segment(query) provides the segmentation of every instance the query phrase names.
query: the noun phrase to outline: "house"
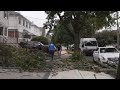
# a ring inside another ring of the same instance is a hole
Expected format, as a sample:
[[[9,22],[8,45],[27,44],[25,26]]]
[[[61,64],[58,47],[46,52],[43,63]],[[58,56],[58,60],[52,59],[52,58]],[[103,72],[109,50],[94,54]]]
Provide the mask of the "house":
[[[11,43],[19,43],[25,41],[24,35],[27,33],[29,33],[31,29],[31,22],[29,20],[19,13],[14,11],[10,11],[9,14],[9,20],[8,35],[9,41],[11,41]]]
[[[46,37],[46,31],[44,27],[41,27],[42,32],[42,36],[45,37]]]
[[[42,36],[42,29],[43,28],[39,27],[32,22],[31,27],[30,34],[31,32],[31,38],[33,38],[35,36]]]
[[[0,43],[6,43],[7,42],[8,32],[8,27],[9,23],[8,18],[9,20],[9,14],[8,13],[10,12],[6,11],[0,11]]]
[[[31,40],[34,36],[42,36],[43,34],[46,35],[42,32],[45,31],[43,27],[39,27],[30,21],[22,15],[20,13],[13,11],[0,11],[0,43],[4,43],[3,42],[12,45],[10,44],[14,45],[18,45],[18,43],[28,40]],[[29,39],[28,38],[29,35]]]
[[[51,43],[52,35],[51,33],[47,33],[46,36],[46,37]]]

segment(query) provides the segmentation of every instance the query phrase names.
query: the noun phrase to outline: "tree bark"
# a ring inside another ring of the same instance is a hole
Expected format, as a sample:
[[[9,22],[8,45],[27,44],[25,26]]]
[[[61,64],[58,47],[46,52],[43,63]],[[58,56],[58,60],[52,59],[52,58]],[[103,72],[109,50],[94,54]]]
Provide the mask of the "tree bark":
[[[67,51],[68,49],[68,43],[67,45]]]
[[[118,66],[117,71],[116,79],[120,79],[120,54],[119,57],[119,62]]]
[[[74,42],[75,47],[74,45],[75,52],[77,50],[79,50],[80,38],[80,31],[76,32],[75,33],[75,38],[74,36],[75,44]]]

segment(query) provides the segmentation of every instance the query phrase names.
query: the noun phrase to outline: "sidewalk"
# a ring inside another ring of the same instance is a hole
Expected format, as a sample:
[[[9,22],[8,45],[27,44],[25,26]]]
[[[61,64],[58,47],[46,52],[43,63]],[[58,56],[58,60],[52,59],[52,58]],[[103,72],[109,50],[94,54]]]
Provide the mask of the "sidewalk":
[[[61,58],[58,57],[58,53],[59,52],[55,52],[55,56],[57,56],[57,58],[54,59],[57,60],[65,59],[69,58],[71,55],[72,54],[68,54],[66,50],[66,47],[61,47],[63,48],[61,52]]]
[[[48,78],[50,74],[50,72],[42,72],[38,73],[34,72],[25,72],[19,73],[19,70],[15,69],[0,69],[0,79],[48,79]]]
[[[54,73],[50,73],[50,75],[48,79],[114,79],[114,78],[107,74],[103,73],[95,73],[90,71],[86,71],[74,70],[69,70],[71,71],[56,72],[55,76]]]

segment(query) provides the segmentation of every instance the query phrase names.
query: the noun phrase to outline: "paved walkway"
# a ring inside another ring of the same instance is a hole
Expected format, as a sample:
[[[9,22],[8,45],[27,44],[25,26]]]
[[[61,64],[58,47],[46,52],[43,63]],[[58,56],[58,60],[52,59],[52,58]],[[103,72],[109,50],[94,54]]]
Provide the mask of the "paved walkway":
[[[43,72],[39,73],[33,72],[27,72],[19,73],[19,71],[15,70],[9,71],[11,70],[5,69],[0,69],[0,79],[114,79],[114,78],[107,74],[103,73],[97,73],[89,71],[72,70],[59,72],[50,72],[52,73],[48,72]]]
[[[103,73],[97,73],[89,71],[85,71],[75,70],[72,70],[68,71],[59,72],[53,73],[52,71],[48,79],[114,79],[114,78],[107,74]]]
[[[66,50],[66,47],[62,47],[61,56],[62,57],[58,57],[58,52],[55,52],[54,59],[54,60],[58,61],[57,60],[65,59],[64,60],[70,57],[71,55],[72,54],[68,54]],[[51,57],[49,57],[47,61],[51,61]]]

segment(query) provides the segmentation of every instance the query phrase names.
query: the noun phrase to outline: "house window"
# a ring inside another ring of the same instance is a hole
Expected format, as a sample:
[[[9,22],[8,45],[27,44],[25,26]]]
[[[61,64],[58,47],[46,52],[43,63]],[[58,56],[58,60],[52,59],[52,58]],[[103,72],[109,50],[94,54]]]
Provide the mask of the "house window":
[[[26,21],[26,27],[28,27],[28,23]]]
[[[28,24],[28,29],[29,27],[29,22]]]
[[[19,17],[19,24],[21,24],[21,17]]]
[[[3,35],[3,27],[0,27],[0,35]]]
[[[5,28],[4,33],[6,37],[7,35],[7,28]]]
[[[8,11],[4,11],[4,18],[8,19]]]
[[[25,26],[25,20],[23,20],[23,26]]]
[[[31,26],[29,23],[29,28],[30,30]]]

